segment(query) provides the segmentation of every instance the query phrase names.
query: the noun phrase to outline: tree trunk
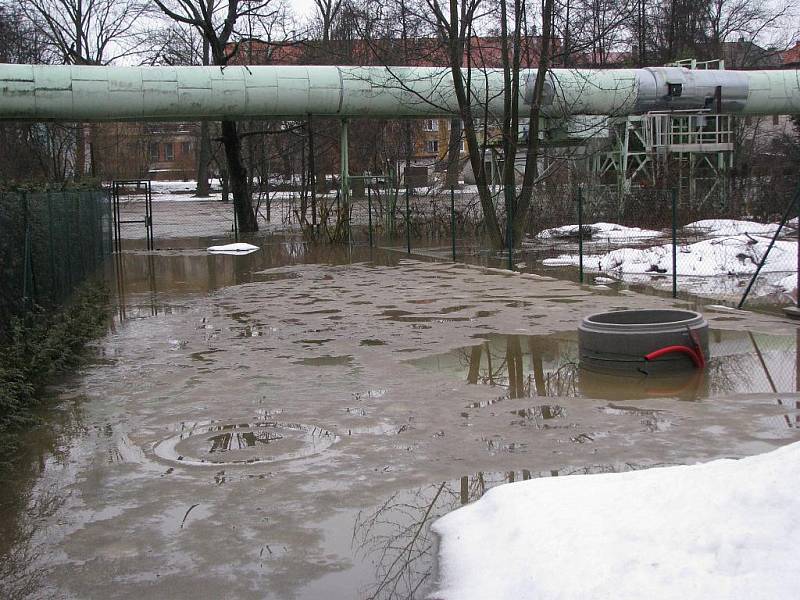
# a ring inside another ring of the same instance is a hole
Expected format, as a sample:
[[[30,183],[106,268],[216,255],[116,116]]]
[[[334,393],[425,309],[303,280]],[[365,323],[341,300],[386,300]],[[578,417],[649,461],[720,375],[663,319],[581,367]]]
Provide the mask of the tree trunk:
[[[521,193],[516,203],[516,209],[513,219],[513,239],[516,248],[520,245],[525,224],[527,222],[535,184],[538,177],[539,140],[539,122],[541,111],[541,105],[547,72],[550,65],[550,59],[552,36],[552,13],[555,0],[545,0],[543,4],[542,27],[542,43],[539,64],[537,68],[533,97],[529,117],[529,138]]]
[[[208,168],[210,160],[210,150],[209,125],[207,121],[201,121],[200,134],[197,168],[197,177],[196,196],[201,197],[209,197],[209,187]]]
[[[467,382],[470,384],[477,384],[479,378],[481,357],[482,345],[472,346],[470,352],[469,367],[468,371]]]
[[[493,201],[488,188],[488,184],[481,154],[478,148],[477,136],[475,130],[475,121],[472,113],[468,88],[469,84],[465,85],[461,64],[463,53],[463,47],[459,42],[457,26],[452,28],[448,42],[451,65],[451,70],[454,87],[464,125],[464,130],[467,142],[469,159],[473,171],[488,235],[493,248],[500,251],[503,247],[503,241]]]
[[[253,209],[251,195],[248,183],[247,171],[242,160],[241,141],[238,134],[236,121],[221,121],[222,138],[226,156],[230,186],[234,201],[234,207],[238,222],[239,231],[246,233],[259,231],[255,213]]]
[[[75,130],[76,146],[75,155],[74,178],[76,181],[82,179],[85,174],[86,159],[85,142],[85,131],[82,124],[78,123]]]

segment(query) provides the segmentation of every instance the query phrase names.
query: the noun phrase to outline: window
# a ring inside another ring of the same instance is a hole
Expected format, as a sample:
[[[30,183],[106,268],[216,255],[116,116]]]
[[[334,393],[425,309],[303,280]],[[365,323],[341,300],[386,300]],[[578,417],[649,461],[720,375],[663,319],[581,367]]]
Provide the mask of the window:
[[[438,131],[438,120],[426,119],[423,123],[423,131]]]
[[[172,143],[164,143],[164,159],[167,161],[174,161],[174,148]]]
[[[668,96],[673,97],[680,97],[682,94],[682,83],[667,83],[668,92]]]
[[[191,142],[186,141],[188,142],[182,142],[182,155],[186,156],[190,154],[191,152]]]
[[[148,146],[149,157],[150,161],[155,162],[159,161],[159,144],[156,142],[151,142]]]
[[[438,140],[427,140],[425,147],[427,153],[434,153],[438,154],[439,149],[439,145]]]

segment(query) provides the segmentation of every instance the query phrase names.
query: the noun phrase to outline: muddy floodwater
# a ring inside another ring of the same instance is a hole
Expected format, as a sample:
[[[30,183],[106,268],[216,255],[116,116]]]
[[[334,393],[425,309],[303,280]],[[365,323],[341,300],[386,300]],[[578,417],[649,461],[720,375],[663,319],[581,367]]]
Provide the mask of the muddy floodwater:
[[[126,598],[424,598],[435,586],[435,542],[428,528],[437,517],[475,499],[493,485],[535,477],[627,470],[756,454],[800,439],[800,389],[796,324],[778,317],[699,306],[711,324],[711,358],[708,372],[671,380],[610,380],[580,371],[574,334],[581,316],[599,311],[687,305],[681,302],[624,291],[609,291],[533,275],[518,275],[374,249],[312,249],[297,241],[275,238],[248,256],[211,256],[200,250],[126,251],[107,270],[117,294],[113,327],[82,371],[55,386],[56,401],[42,417],[48,425],[30,434],[19,478],[2,490],[1,587],[3,597]]]

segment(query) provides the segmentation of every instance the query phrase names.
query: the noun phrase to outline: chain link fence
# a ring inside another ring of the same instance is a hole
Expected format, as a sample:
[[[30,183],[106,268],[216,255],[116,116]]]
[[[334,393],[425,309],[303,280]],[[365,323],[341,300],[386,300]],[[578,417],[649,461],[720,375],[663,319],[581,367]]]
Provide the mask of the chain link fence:
[[[481,239],[485,234],[483,214],[477,192],[469,190],[438,188],[384,188],[368,186],[363,193],[355,194],[351,199],[350,227],[354,241],[386,245],[410,246],[418,248],[436,243],[457,241],[459,246],[472,241]]]
[[[0,270],[3,284],[0,288],[0,340],[6,337],[11,320],[37,306],[46,307],[57,306],[65,301],[78,284],[94,273],[104,258],[112,252],[112,220],[110,196],[107,190],[78,190],[51,192],[0,192]]]
[[[760,182],[737,186],[735,181],[702,181],[675,189],[638,188],[622,191],[615,185],[542,184],[534,192],[528,218],[514,234],[521,237],[521,253],[497,253],[488,241],[489,227],[475,186],[398,188],[383,177],[353,177],[347,205],[336,188],[313,195],[305,187],[253,186],[260,234],[315,231],[319,239],[335,242],[386,246],[458,260],[497,262],[506,267],[544,272],[601,285],[625,284],[650,288],[669,293],[699,296],[734,305],[740,301],[757,271],[748,302],[774,305],[797,299],[797,220],[790,218],[772,242],[792,193]],[[194,197],[194,182],[152,182],[152,219],[157,248],[197,245],[216,239],[239,239],[233,204],[216,181],[207,200]],[[507,240],[504,187],[492,185],[490,191],[501,233]],[[134,190],[122,204],[122,217],[133,221],[145,211]],[[145,227],[130,225],[122,231],[123,238],[145,240]],[[769,258],[759,268],[769,246]]]
[[[576,278],[581,281],[608,286],[623,284],[654,289],[670,294],[696,296],[731,305],[741,304],[752,279],[748,304],[773,306],[797,300],[798,238],[797,218],[789,219],[779,228],[781,218],[792,202],[791,191],[751,185],[743,189],[726,189],[719,185],[681,189],[634,188],[623,194],[614,186],[545,185],[534,192],[527,221],[522,224],[521,252],[515,252],[509,262],[508,253],[491,250],[480,200],[476,188],[384,188],[368,186],[350,200],[349,242],[396,247],[411,252],[458,260],[493,257],[504,266]],[[502,235],[507,236],[503,187],[490,188]],[[327,214],[329,227],[341,209],[338,198]]]
[[[797,219],[790,219],[780,228],[781,217],[788,209],[794,215],[791,192],[783,191],[768,192],[766,188],[748,190],[747,194],[713,189],[698,198],[674,189],[640,189],[621,196],[615,188],[586,186],[565,192],[543,194],[538,206],[534,206],[523,245],[546,270],[577,269],[579,280],[605,285],[621,282],[658,289],[676,296],[681,293],[713,299],[726,304],[741,304],[752,279],[748,303],[771,305],[797,301],[798,237]]]

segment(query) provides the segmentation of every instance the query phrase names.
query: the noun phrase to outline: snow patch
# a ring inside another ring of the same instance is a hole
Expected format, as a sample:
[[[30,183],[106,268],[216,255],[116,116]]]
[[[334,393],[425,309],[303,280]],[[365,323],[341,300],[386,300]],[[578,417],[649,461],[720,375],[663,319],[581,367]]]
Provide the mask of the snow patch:
[[[778,230],[779,224],[775,223],[771,223],[765,224],[749,221],[729,219],[707,219],[690,223],[683,228],[686,231],[714,237],[725,236],[738,236],[747,233],[752,235],[771,236]]]
[[[785,295],[785,300],[790,300],[796,303],[797,302],[798,282],[798,277],[796,273],[794,273],[779,280],[774,284],[777,291]]]
[[[742,235],[731,237],[711,239],[677,247],[677,274],[683,276],[749,275],[754,272],[770,242],[769,238]],[[647,248],[620,248],[604,254],[584,256],[584,267],[589,270],[622,274],[672,274],[672,245],[666,244]],[[778,240],[774,245],[761,272],[790,272],[795,270],[797,257],[797,242]],[[574,266],[579,264],[579,255],[562,255],[556,258],[542,260],[545,266]]]
[[[584,234],[590,233],[593,241],[613,240],[645,239],[659,237],[663,234],[660,231],[650,230],[633,227],[628,227],[614,223],[600,222],[583,225]],[[537,239],[544,239],[577,237],[578,233],[578,224],[562,226],[545,230],[536,235]]]
[[[705,600],[709,598],[778,600],[796,598],[800,583],[800,478],[800,442],[761,455],[740,460],[719,460],[703,464],[618,473],[534,479],[495,487],[478,501],[438,519],[432,529],[439,537],[439,589],[433,598],[466,600],[491,598],[538,599],[584,599],[588,598]]]

